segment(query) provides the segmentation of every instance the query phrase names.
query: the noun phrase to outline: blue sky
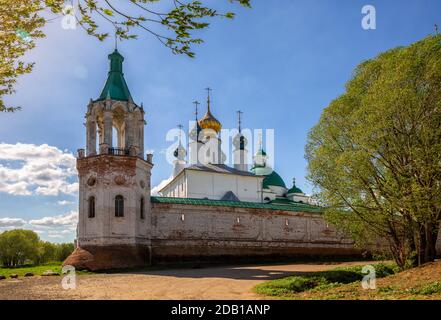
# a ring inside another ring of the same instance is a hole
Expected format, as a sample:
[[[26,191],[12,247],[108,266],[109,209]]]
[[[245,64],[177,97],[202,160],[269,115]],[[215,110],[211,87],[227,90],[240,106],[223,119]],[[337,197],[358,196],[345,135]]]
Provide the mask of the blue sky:
[[[227,129],[236,125],[236,110],[241,109],[244,113],[244,126],[250,128],[275,129],[275,168],[289,185],[295,176],[298,186],[308,193],[313,189],[305,180],[306,170],[304,147],[308,131],[318,120],[323,109],[341,93],[354,68],[361,62],[393,47],[410,44],[434,32],[434,24],[441,25],[441,2],[437,0],[387,0],[377,1],[339,0],[287,0],[253,1],[253,10],[245,9],[219,0],[214,2],[217,9],[225,11],[234,10],[237,15],[234,20],[218,19],[207,29],[197,34],[205,40],[205,44],[195,47],[196,59],[174,55],[148,34],[140,34],[139,40],[119,44],[119,50],[125,56],[124,73],[134,100],[143,104],[146,111],[145,148],[155,152],[152,186],[156,185],[169,176],[172,169],[160,151],[168,147],[165,137],[168,130],[193,118],[193,100],[205,101],[205,87],[213,88],[213,112]],[[25,57],[36,62],[34,72],[19,79],[16,94],[7,98],[7,102],[24,107],[20,113],[0,115],[0,143],[14,145],[18,143],[54,146],[60,151],[50,159],[60,159],[61,167],[72,161],[68,155],[85,146],[84,116],[89,99],[98,97],[105,81],[108,68],[107,56],[114,48],[113,38],[101,43],[85,34],[82,30],[64,30],[58,19],[45,27],[47,38],[37,41],[37,47]],[[56,195],[49,192],[35,192],[35,185],[28,195],[4,191],[0,193],[0,219],[22,219],[21,225],[28,226],[30,220],[36,221],[41,236],[52,241],[73,240],[73,228],[65,231],[73,212],[77,209],[77,194],[63,190]],[[366,4],[375,5],[377,12],[377,30],[366,31],[361,28],[361,8]],[[22,166],[26,161],[19,157],[10,161],[0,160],[2,167],[14,168]],[[64,172],[59,179],[65,179],[64,189],[75,183],[75,178]]]

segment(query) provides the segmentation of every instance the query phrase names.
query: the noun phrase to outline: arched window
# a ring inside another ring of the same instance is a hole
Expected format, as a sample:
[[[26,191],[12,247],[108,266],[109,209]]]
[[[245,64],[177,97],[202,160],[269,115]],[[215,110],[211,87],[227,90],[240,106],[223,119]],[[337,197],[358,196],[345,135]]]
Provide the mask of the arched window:
[[[145,204],[143,196],[140,201],[140,218],[143,219],[145,218],[144,212],[145,208]]]
[[[95,197],[93,196],[91,196],[88,201],[88,217],[90,218],[94,218],[95,216]]]
[[[123,196],[119,195],[118,194],[115,198],[115,217],[124,217],[124,200]]]

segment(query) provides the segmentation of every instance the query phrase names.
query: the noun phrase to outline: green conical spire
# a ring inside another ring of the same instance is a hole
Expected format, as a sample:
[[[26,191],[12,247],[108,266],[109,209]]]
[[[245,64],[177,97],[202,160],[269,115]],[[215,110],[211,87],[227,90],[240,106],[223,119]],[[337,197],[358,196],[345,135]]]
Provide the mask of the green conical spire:
[[[104,100],[108,98],[115,100],[124,101],[128,101],[131,95],[125,80],[124,77],[122,65],[124,58],[118,51],[116,48],[115,51],[111,54],[108,57],[110,61],[110,69],[106,83],[98,100]]]

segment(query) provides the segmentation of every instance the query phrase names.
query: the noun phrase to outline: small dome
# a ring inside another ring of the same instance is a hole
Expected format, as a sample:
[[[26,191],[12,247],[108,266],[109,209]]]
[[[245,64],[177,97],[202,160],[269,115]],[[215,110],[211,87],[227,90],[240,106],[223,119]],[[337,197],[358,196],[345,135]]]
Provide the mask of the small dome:
[[[199,141],[200,138],[199,135],[202,130],[200,126],[198,121],[196,121],[195,125],[190,132],[190,139],[194,141]]]
[[[221,131],[222,126],[221,124],[211,113],[210,107],[209,106],[205,115],[202,119],[200,119],[198,123],[202,129],[211,129],[218,133]]]
[[[275,186],[282,187],[286,189],[286,186],[283,180],[278,173],[271,169],[272,168],[261,166],[254,166],[251,170],[252,173],[259,176],[266,176],[264,180],[263,181],[263,188],[267,188],[270,186]]]
[[[185,159],[186,154],[186,150],[185,149],[180,142],[178,146],[175,150],[173,154],[175,158],[179,159],[177,160],[181,160]]]
[[[236,149],[244,150],[246,145],[248,144],[248,142],[244,135],[240,133],[239,133],[234,137],[233,141],[233,145],[237,148]]]
[[[288,190],[287,194],[303,194],[303,191],[299,188],[297,187],[295,183],[295,178],[293,182],[293,186],[292,188]]]
[[[283,180],[277,172],[273,171],[272,172],[272,173],[266,177],[263,181],[263,188],[267,188],[270,186],[276,186],[281,187],[286,189],[286,186]]]

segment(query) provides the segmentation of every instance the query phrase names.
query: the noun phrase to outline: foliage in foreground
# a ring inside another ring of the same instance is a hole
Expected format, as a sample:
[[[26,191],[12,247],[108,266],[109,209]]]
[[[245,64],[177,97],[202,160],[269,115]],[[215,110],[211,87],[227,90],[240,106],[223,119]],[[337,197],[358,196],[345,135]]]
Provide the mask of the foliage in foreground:
[[[71,243],[56,244],[40,240],[39,236],[34,231],[17,229],[0,233],[0,265],[11,268],[14,267],[22,266],[29,263],[36,264],[42,264],[55,261],[62,262],[73,252],[75,246]]]
[[[263,295],[281,297],[288,297],[293,294],[308,291],[318,291],[347,284],[361,281],[365,274],[362,273],[362,266],[350,266],[352,267],[338,268],[327,271],[315,272],[307,273],[303,275],[288,277],[274,280],[260,284],[255,287],[255,292]],[[398,271],[396,266],[391,264],[376,264],[375,267],[377,279],[394,274]]]
[[[42,29],[47,22],[54,20],[61,23],[61,19],[68,19],[75,23],[88,34],[102,41],[111,34],[115,34],[119,39],[132,39],[137,38],[136,31],[141,31],[157,39],[175,54],[184,54],[193,58],[194,54],[191,47],[203,43],[202,39],[195,37],[192,33],[198,30],[205,29],[209,26],[208,19],[218,17],[230,19],[234,17],[234,12],[220,13],[214,9],[205,5],[202,1],[173,0],[168,2],[160,0],[131,0],[124,3],[97,0],[79,1],[71,1],[68,7],[65,0],[0,0],[0,111],[14,112],[18,108],[5,105],[3,98],[5,95],[12,94],[18,77],[32,71],[34,64],[24,62],[22,58],[26,52],[35,47],[35,39],[46,37]],[[229,2],[236,2],[245,7],[250,7],[250,0],[229,0]]]
[[[316,186],[318,198],[325,207],[328,221],[347,234],[351,235],[361,246],[381,241],[388,246],[397,264],[403,269],[433,261],[436,254],[435,246],[441,220],[441,35],[428,37],[410,46],[393,49],[359,65],[356,69],[353,78],[346,84],[346,92],[330,104],[324,111],[319,122],[310,132],[306,149],[309,173],[308,179]]]
[[[360,281],[344,284],[327,285],[296,293],[292,292],[286,294],[283,292],[275,297],[287,299],[324,300],[342,300],[419,300],[441,300],[441,261],[434,262],[425,264],[425,265],[400,272],[393,275],[377,279],[376,284],[376,289],[367,289],[362,288]],[[399,269],[395,267],[392,269]]]

